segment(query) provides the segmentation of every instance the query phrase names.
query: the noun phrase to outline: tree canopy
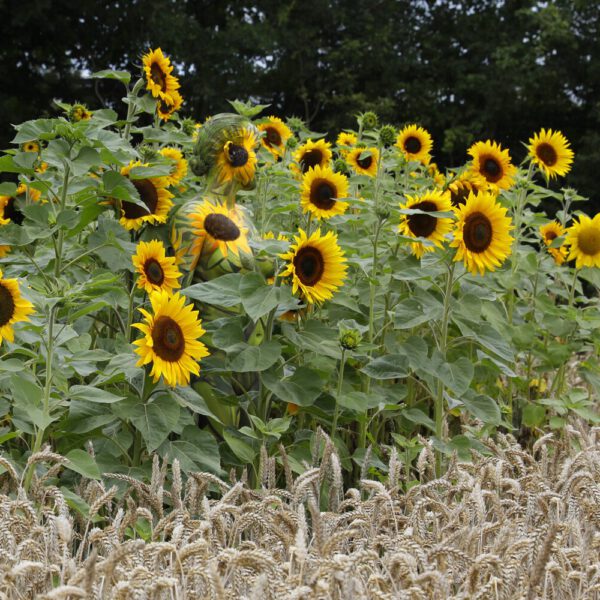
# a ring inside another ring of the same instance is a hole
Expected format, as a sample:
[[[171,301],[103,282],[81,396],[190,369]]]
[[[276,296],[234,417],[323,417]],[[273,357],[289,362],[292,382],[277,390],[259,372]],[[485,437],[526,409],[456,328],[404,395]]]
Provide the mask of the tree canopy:
[[[1,21],[0,77],[4,84],[0,93],[0,141],[5,148],[12,136],[11,124],[53,112],[52,99],[87,102],[91,108],[116,102],[121,91],[116,83],[86,79],[85,73],[110,67],[133,67],[149,47],[161,47],[172,58],[181,79],[185,113],[201,121],[207,115],[229,109],[226,100],[236,98],[271,104],[270,113],[283,116],[296,115],[307,121],[313,130],[334,132],[354,125],[354,114],[374,109],[382,121],[397,125],[416,121],[430,130],[435,138],[434,156],[441,165],[462,164],[471,141],[492,138],[508,146],[517,162],[526,155],[521,143],[542,127],[560,129],[571,142],[576,155],[575,165],[566,182],[588,196],[597,196],[595,179],[600,157],[600,47],[597,43],[600,21],[600,5],[586,0],[381,0],[359,3],[352,0],[257,0],[253,2],[138,0],[105,2],[53,0],[0,0],[3,17]]]

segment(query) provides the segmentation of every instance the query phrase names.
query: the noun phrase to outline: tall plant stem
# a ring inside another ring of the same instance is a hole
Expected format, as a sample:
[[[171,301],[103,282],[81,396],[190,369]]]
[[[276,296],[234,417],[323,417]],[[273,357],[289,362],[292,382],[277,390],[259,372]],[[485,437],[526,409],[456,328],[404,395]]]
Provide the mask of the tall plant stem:
[[[448,343],[448,328],[450,312],[450,305],[454,280],[455,261],[448,266],[445,291],[444,291],[442,319],[440,325],[440,334],[438,344],[438,349],[445,361]],[[436,436],[439,441],[444,441],[445,418],[444,403],[444,383],[438,379],[437,393],[434,402],[434,415]],[[441,476],[442,464],[442,454],[438,451],[436,454],[436,470],[437,476]]]
[[[339,413],[339,398],[341,394],[342,389],[344,372],[345,366],[345,357],[346,349],[342,348],[340,361],[338,373],[338,378],[336,392],[335,404],[334,413],[330,435],[333,440],[336,433]]]
[[[62,255],[64,240],[64,229],[60,227],[55,246],[55,263],[54,274],[55,278],[59,278],[62,267]],[[65,209],[68,192],[69,179],[70,173],[70,167],[66,163],[60,199],[60,209],[61,213]]]

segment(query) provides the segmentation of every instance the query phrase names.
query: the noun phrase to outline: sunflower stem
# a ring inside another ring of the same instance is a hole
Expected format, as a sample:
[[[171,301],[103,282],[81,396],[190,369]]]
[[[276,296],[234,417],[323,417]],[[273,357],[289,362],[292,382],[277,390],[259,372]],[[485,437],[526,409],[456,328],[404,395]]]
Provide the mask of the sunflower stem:
[[[45,383],[43,393],[43,413],[45,422],[49,422],[50,408],[50,399],[52,379],[53,375],[52,364],[54,337],[54,326],[57,307],[56,304],[51,307],[49,314],[46,347],[46,370]],[[37,431],[32,450],[32,455],[40,451],[43,441],[46,427],[40,427]],[[36,464],[31,464],[26,474],[24,486],[26,492],[29,489]]]
[[[135,114],[136,104],[135,100],[138,94],[144,83],[144,79],[140,78],[136,83],[133,88],[128,94],[128,106],[126,119],[126,123],[123,136],[126,141],[129,141],[130,137],[130,133],[132,122],[133,117]]]
[[[333,440],[337,430],[337,425],[339,413],[339,398],[341,394],[343,382],[343,378],[345,366],[346,349],[342,347],[341,355],[338,373],[338,378],[336,390],[335,405],[333,419],[330,434],[331,439]]]
[[[57,238],[57,242],[55,248],[55,264],[54,275],[56,279],[60,276],[62,264],[62,254],[64,239],[64,229],[60,228]],[[60,199],[60,208],[59,213],[65,209],[67,196],[70,172],[70,167],[66,163]]]
[[[534,168],[534,162],[530,161],[524,184],[518,192],[515,206],[514,221],[514,237],[511,254],[511,276],[507,293],[508,295],[507,300],[508,304],[507,308],[508,326],[512,328],[515,303],[515,283],[514,281],[518,266],[518,251],[520,240],[522,216],[526,201],[529,183],[531,182]],[[515,426],[521,425],[514,422],[513,413],[514,409],[513,404],[513,383],[511,378],[507,381],[506,396],[506,400],[510,418]]]
[[[445,291],[444,292],[442,320],[440,326],[440,333],[438,346],[444,361],[446,357],[448,342],[448,328],[450,312],[450,303],[452,296],[452,292],[454,281],[454,271],[456,262],[452,261],[448,268]],[[438,379],[437,393],[434,404],[434,414],[436,437],[441,442],[445,441],[445,437],[444,433],[445,427],[444,400],[444,382],[440,379]],[[442,453],[438,450],[436,453],[436,471],[438,478],[442,473]]]

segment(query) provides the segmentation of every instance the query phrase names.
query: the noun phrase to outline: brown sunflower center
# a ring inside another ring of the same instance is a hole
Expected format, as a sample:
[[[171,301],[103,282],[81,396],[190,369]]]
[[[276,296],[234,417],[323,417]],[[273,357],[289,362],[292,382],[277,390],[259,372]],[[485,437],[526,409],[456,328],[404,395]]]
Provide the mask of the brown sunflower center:
[[[323,156],[322,151],[318,149],[313,149],[304,153],[300,161],[302,173],[306,173],[309,169],[321,164]]]
[[[241,233],[240,229],[233,220],[222,214],[216,213],[212,213],[207,215],[204,221],[204,230],[216,240],[225,241],[233,241],[238,239]]]
[[[546,241],[551,242],[558,237],[557,233],[553,231],[549,231],[551,232],[547,232],[545,236]]]
[[[501,179],[503,174],[501,164],[493,157],[488,156],[482,158],[480,162],[481,166],[481,172],[488,182],[494,183]]]
[[[600,252],[600,230],[592,226],[583,228],[579,231],[578,238],[578,245],[582,253],[590,256],[594,256]]]
[[[455,207],[465,204],[465,203],[470,191],[468,187],[462,184],[458,184],[450,188],[451,196],[451,204]]]
[[[9,219],[17,225],[21,225],[24,219],[24,215],[18,207],[16,203],[16,197],[10,197],[6,204],[4,208],[4,217]]]
[[[265,139],[268,146],[282,146],[282,140],[281,136],[279,132],[276,128],[272,127],[268,127],[265,131],[266,131]]]
[[[537,156],[546,166],[551,167],[557,163],[558,157],[557,153],[555,149],[551,144],[547,143],[542,143],[537,147],[536,152]]]
[[[174,110],[174,104],[172,104],[163,99],[162,98],[159,102],[159,112],[164,115],[170,115]]]
[[[245,147],[240,145],[229,142],[226,148],[226,155],[231,165],[236,168],[243,167],[247,163],[249,158],[249,154]]]
[[[421,141],[417,137],[411,136],[406,139],[404,145],[406,152],[413,154],[417,154],[421,150],[422,146]]]
[[[10,290],[4,286],[5,285],[0,284],[0,327],[5,325],[9,323],[14,314],[15,310],[15,302]]]
[[[410,231],[417,237],[428,237],[435,231],[437,223],[437,218],[426,214],[412,214],[408,216],[408,223]],[[422,201],[410,207],[412,209],[418,209],[427,212],[432,212],[438,210],[437,206],[434,202],[428,201]]]
[[[135,219],[146,216],[149,214],[155,214],[158,204],[158,190],[150,179],[141,179],[139,180],[131,180],[131,182],[139,193],[140,199],[146,208],[138,204],[126,201],[122,201],[122,208],[125,218],[130,219]]]
[[[318,179],[313,182],[310,193],[310,202],[320,209],[329,210],[335,205],[337,197],[337,191],[334,185],[327,181]]]
[[[163,282],[165,278],[163,269],[159,262],[154,258],[150,258],[145,262],[144,267],[144,272],[148,281],[153,284],[160,286]]]
[[[316,248],[307,245],[299,250],[293,260],[295,272],[302,284],[309,286],[313,286],[317,284],[323,276],[325,265],[323,257],[320,251]]]
[[[167,87],[167,77],[166,75],[158,63],[154,62],[150,68],[151,78],[153,82],[161,88],[161,91],[165,92]]]
[[[463,229],[463,241],[468,250],[475,253],[479,253],[483,252],[490,246],[493,236],[493,230],[491,222],[487,216],[480,212],[475,212],[466,218]]]
[[[370,167],[373,161],[373,159],[372,155],[369,155],[363,158],[357,157],[356,161],[359,167],[366,170]]]
[[[160,316],[155,322],[152,331],[153,349],[156,354],[162,359],[169,362],[176,362],[183,355],[185,348],[185,340],[182,329],[176,321],[170,317],[166,316]]]

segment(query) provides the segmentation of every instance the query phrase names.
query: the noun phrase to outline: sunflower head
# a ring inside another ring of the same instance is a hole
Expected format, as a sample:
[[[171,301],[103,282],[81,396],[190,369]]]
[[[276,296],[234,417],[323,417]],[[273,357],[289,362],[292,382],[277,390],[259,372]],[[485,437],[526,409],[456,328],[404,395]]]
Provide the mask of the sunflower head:
[[[304,174],[302,184],[301,204],[305,213],[309,212],[317,218],[327,219],[333,216],[343,214],[348,207],[348,203],[340,200],[348,196],[348,180],[344,175],[334,172],[329,166],[321,167],[317,165]]]
[[[438,190],[432,190],[420,196],[407,196],[407,202],[400,205],[401,209],[419,210],[413,214],[403,214],[399,227],[400,233],[412,238],[425,238],[429,243],[418,241],[411,244],[412,252],[417,258],[421,258],[425,252],[431,252],[442,246],[445,239],[452,229],[453,218],[447,217],[438,217],[425,214],[432,212],[452,212],[449,193]]]
[[[161,120],[168,121],[173,115],[176,112],[180,109],[183,103],[183,99],[181,95],[177,90],[173,90],[168,97],[158,99],[157,106],[157,113]]]
[[[77,103],[70,107],[68,114],[69,119],[73,122],[77,122],[91,119],[93,113],[87,109],[85,105]]]
[[[120,223],[128,230],[139,230],[144,223],[156,224],[166,222],[169,211],[173,205],[172,199],[173,195],[167,190],[168,182],[167,177],[154,177],[138,179],[131,178],[131,172],[134,167],[148,166],[138,161],[131,161],[129,165],[121,169],[121,174],[128,177],[138,192],[142,205],[127,201],[121,201],[121,214]]]
[[[567,230],[567,234],[565,242],[569,247],[569,260],[576,259],[576,268],[589,267],[600,267],[600,213],[591,218],[586,215],[580,215],[578,222],[575,218],[573,224]]]
[[[279,157],[283,155],[288,141],[292,134],[290,128],[280,119],[271,115],[267,120],[258,125],[258,130],[262,133],[261,142],[264,147],[275,157]]]
[[[150,374],[156,383],[162,375],[167,386],[189,385],[191,374],[198,375],[200,371],[199,361],[209,355],[207,348],[199,339],[204,333],[198,311],[193,310],[193,305],[186,305],[184,297],[177,293],[171,295],[162,290],[150,293],[152,314],[144,309],[139,309],[144,317],[144,322],[132,324],[143,333],[143,337],[133,343],[138,347],[134,350],[140,357],[136,366],[141,366],[152,363]]]
[[[322,140],[313,141],[310,139],[297,149],[294,155],[294,160],[296,164],[290,165],[293,171],[300,176],[309,171],[308,170],[317,166],[323,167],[328,165],[332,157],[332,153],[330,149],[331,144]]]
[[[144,72],[146,79],[146,89],[151,92],[152,96],[161,100],[166,101],[172,105],[174,101],[173,95],[180,86],[177,78],[172,75],[173,67],[169,59],[165,57],[161,49],[160,48],[153,50],[149,50],[142,58]]]
[[[167,177],[168,184],[172,186],[176,185],[186,176],[188,168],[188,164],[182,153],[179,149],[172,147],[164,147],[159,152],[160,154],[172,163],[172,168],[170,173]]]
[[[474,177],[479,179],[482,185],[489,184],[501,189],[508,189],[513,185],[516,172],[516,167],[512,164],[509,152],[508,150],[502,150],[501,146],[495,142],[488,140],[476,142],[468,151],[472,158],[471,172]]]
[[[33,140],[32,141],[24,142],[21,146],[20,148],[22,152],[30,152],[39,153],[40,151],[40,145],[37,141]]]
[[[13,196],[4,195],[0,197],[0,225],[4,225],[12,222],[18,225],[22,224],[24,220],[24,215],[20,209],[26,202],[27,194],[31,201],[38,202],[41,197],[41,192],[34,188],[27,186],[21,183]]]
[[[0,269],[0,343],[5,339],[10,342],[14,342],[14,324],[18,322],[29,320],[29,315],[34,312],[33,305],[21,295],[17,279],[4,279],[2,271]]]
[[[510,233],[512,229],[511,219],[507,214],[507,209],[497,202],[495,194],[488,192],[481,192],[475,195],[471,192],[464,204],[455,209],[457,220],[454,231],[454,239],[450,246],[458,248],[454,260],[462,260],[469,271],[474,274],[479,273],[483,275],[486,270],[493,271],[501,265],[511,252],[513,239]]]
[[[488,186],[487,184],[483,184],[479,178],[473,176],[470,171],[465,171],[457,177],[448,185],[452,206],[456,208],[463,205],[471,192],[477,194],[478,192],[486,190]]]
[[[554,258],[555,261],[559,266],[565,262],[567,254],[567,250],[565,245],[561,245],[560,247],[550,247],[556,239],[564,235],[565,231],[560,223],[556,221],[552,221],[540,227],[539,231],[550,255]]]
[[[351,147],[355,146],[358,140],[357,135],[352,132],[342,131],[338,136],[336,140],[336,144],[338,148],[339,152],[341,156],[345,156],[348,152]]]
[[[157,240],[152,240],[149,242],[141,242],[137,245],[136,254],[131,258],[138,275],[137,287],[144,290],[148,293],[155,291],[163,290],[170,294],[174,288],[180,288],[179,278],[181,274],[175,265],[175,257],[167,257],[165,248],[162,242]]]
[[[396,146],[407,161],[417,161],[427,165],[431,159],[430,154],[433,144],[431,136],[427,130],[414,124],[411,124],[404,127],[398,134],[396,140]]]
[[[203,279],[208,280],[224,274],[252,268],[253,262],[253,254],[248,242],[248,227],[245,223],[241,207],[228,208],[224,205],[213,204],[207,200],[200,204],[196,205],[196,209],[189,214],[193,234],[192,251],[195,257],[195,269]]]
[[[379,119],[377,114],[371,111],[367,111],[359,116],[359,121],[362,125],[363,129],[367,130],[371,130],[376,128],[379,123]]]
[[[208,176],[207,187],[208,193],[222,186],[234,186],[250,189],[253,185],[256,162],[255,148],[258,137],[258,130],[247,118],[237,114],[223,113],[209,118],[198,131],[198,137],[194,150],[194,159],[189,161],[191,169],[198,176]]]
[[[365,175],[371,177],[376,177],[379,159],[379,150],[375,147],[364,148],[360,147],[356,147],[349,152],[346,157],[346,161],[355,172],[360,175]]]
[[[391,125],[385,125],[380,128],[379,133],[379,138],[380,142],[383,147],[387,147],[392,146],[395,142],[397,137],[397,133],[396,128]]]
[[[529,141],[528,149],[530,158],[546,176],[548,178],[553,178],[559,175],[564,176],[570,171],[573,160],[574,153],[570,148],[569,142],[561,132],[542,129],[540,132],[535,134]]]
[[[281,273],[283,277],[291,276],[292,280],[293,293],[300,293],[301,297],[309,304],[322,302],[332,297],[334,292],[342,285],[346,276],[346,259],[343,252],[337,242],[337,235],[330,231],[322,236],[319,229],[308,237],[300,228],[299,235],[294,237],[294,242],[287,253],[282,254],[281,258],[288,261],[287,268]]]

